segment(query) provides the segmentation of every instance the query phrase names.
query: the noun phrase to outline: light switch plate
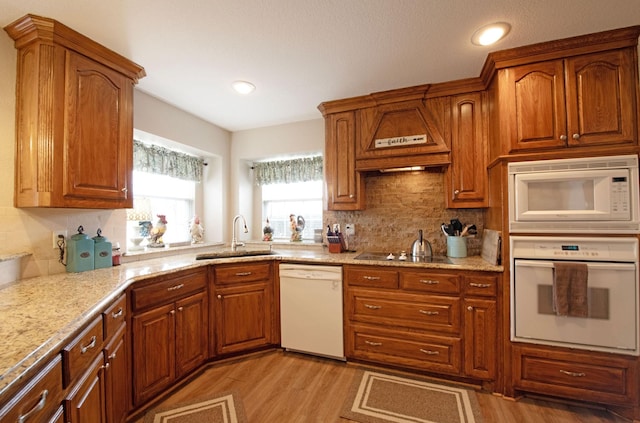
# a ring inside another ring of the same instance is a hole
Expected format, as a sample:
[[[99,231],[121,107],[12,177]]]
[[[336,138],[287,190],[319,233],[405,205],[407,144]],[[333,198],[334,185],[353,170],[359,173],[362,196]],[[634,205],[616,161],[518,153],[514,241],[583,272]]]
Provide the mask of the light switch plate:
[[[64,238],[65,242],[66,242],[67,235],[67,231],[65,230],[54,230],[52,233],[52,246],[55,250],[59,248],[58,243],[58,241],[60,237]]]

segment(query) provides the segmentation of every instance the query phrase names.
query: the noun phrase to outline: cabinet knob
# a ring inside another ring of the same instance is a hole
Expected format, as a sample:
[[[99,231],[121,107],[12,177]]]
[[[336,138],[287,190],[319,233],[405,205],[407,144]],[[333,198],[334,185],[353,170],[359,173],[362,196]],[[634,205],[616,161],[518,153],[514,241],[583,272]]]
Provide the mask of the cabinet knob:
[[[218,299],[222,299],[222,297],[219,293],[217,296]]]
[[[175,315],[175,310],[171,310],[170,313],[171,315]]]
[[[563,135],[560,136],[560,140],[565,141],[567,140],[567,136],[563,134]]]
[[[121,191],[126,193],[128,190],[128,189],[129,188],[125,187],[121,189]]]
[[[454,191],[454,195],[457,195],[461,192],[457,189],[455,190]]]
[[[354,198],[354,196],[355,195],[351,194],[350,193],[349,198]]]
[[[580,138],[580,134],[576,133],[574,133],[572,137],[574,140],[578,140]]]
[[[183,307],[178,307],[178,311],[182,312],[183,311]]]
[[[468,306],[467,309],[469,311],[473,311],[473,307],[472,306]]]

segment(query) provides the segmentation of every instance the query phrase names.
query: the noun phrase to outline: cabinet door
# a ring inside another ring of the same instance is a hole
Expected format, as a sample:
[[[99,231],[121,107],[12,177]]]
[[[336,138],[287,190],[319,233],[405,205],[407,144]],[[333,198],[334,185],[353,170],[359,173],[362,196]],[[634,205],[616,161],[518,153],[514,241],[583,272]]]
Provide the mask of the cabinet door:
[[[178,377],[189,372],[203,363],[207,357],[208,310],[206,293],[202,292],[176,302],[176,376]]]
[[[175,313],[174,304],[161,307],[133,316],[132,320],[133,342],[133,374],[134,404],[139,405],[160,392],[170,384],[175,378]]]
[[[496,302],[491,300],[469,299],[465,299],[464,304],[465,311],[464,330],[464,346],[465,350],[464,369],[466,375],[483,379],[495,379],[496,357],[496,338],[497,334],[496,311]]]
[[[106,423],[105,404],[106,393],[105,392],[104,369],[104,358],[101,353],[94,361],[82,378],[72,388],[69,392],[65,401],[65,406],[67,414],[67,419],[69,423]]]
[[[476,92],[452,97],[452,163],[447,169],[445,177],[445,189],[448,208],[472,208],[485,207],[489,204],[486,193],[487,187],[486,182],[488,178],[487,168],[487,139],[486,135],[487,125],[486,119],[487,113],[483,110],[486,93]]]
[[[123,324],[117,333],[104,349],[107,366],[105,373],[106,393],[106,413],[109,423],[123,423],[129,410],[131,377],[129,370],[126,344],[126,326]]]
[[[67,54],[65,131],[63,156],[63,195],[66,205],[71,206],[89,205],[95,202],[116,207],[132,207],[131,182],[132,156],[133,152],[131,99],[133,95],[133,83],[127,77],[70,50]]]
[[[567,102],[568,129],[567,133],[569,145],[605,145],[631,143],[637,143],[636,118],[636,93],[634,81],[638,79],[633,58],[633,50],[626,49],[581,56],[566,60]]]
[[[272,342],[272,289],[269,283],[261,283],[222,289],[217,291],[215,308],[216,334],[216,353],[222,354],[247,350],[267,345]]]
[[[324,161],[326,188],[327,206],[329,210],[364,210],[364,176],[355,170],[356,128],[356,114],[352,111],[328,115],[325,120],[326,130],[325,156]]]
[[[508,135],[511,152],[522,150],[532,149],[562,147],[566,146],[566,119],[564,73],[564,69],[562,60],[556,60],[531,64],[505,69],[506,83],[505,113],[510,122]]]

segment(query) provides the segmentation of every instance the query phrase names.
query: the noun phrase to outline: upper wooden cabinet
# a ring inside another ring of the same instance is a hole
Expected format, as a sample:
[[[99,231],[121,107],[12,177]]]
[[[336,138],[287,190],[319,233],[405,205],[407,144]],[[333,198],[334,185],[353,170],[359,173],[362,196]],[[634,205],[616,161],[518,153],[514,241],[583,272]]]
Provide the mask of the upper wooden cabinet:
[[[132,208],[131,175],[133,164],[133,87],[145,73],[143,68],[54,20],[32,15],[28,15],[3,28],[14,39],[17,50],[16,120],[17,141],[16,156],[15,207]]]
[[[346,111],[326,116],[325,124],[325,136],[324,175],[326,183],[326,190],[327,206],[329,210],[360,210],[365,208],[364,189],[364,176],[355,170],[356,128],[356,111]]]
[[[487,183],[488,178],[487,167],[487,131],[486,92],[474,92],[466,94],[451,96],[451,140],[452,162],[445,172],[445,186],[446,204],[448,208],[476,208],[488,206]]]
[[[633,48],[578,56],[562,60],[555,60],[518,66],[504,70],[506,89],[505,97],[510,123],[509,152],[533,149],[551,149],[561,147],[576,147],[594,145],[637,144],[637,128],[636,93],[637,75]]]

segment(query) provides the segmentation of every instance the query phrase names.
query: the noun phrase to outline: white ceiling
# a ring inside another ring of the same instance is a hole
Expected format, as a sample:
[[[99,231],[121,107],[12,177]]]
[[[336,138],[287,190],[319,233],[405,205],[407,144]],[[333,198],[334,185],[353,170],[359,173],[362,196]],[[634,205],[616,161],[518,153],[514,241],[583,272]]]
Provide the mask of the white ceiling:
[[[640,24],[640,1],[634,0],[261,0],[0,0],[0,25],[4,26],[28,13],[53,18],[145,67],[147,76],[139,81],[138,89],[223,128],[233,131],[320,118],[317,107],[320,102],[410,86],[478,76],[488,52],[533,43]],[[471,35],[479,26],[496,21],[510,22],[513,29],[508,37],[493,47],[477,47],[470,43]],[[238,79],[250,80],[258,88],[251,96],[241,97],[231,90],[230,83]]]

